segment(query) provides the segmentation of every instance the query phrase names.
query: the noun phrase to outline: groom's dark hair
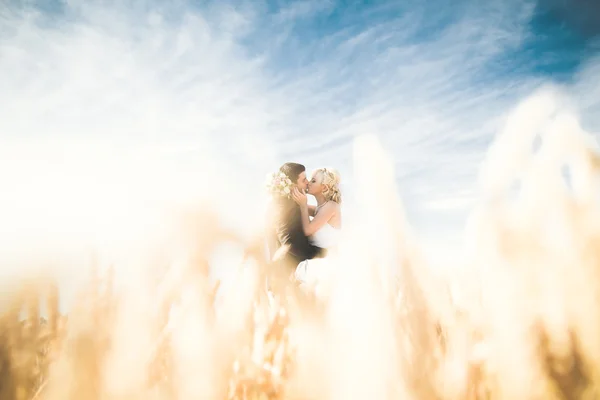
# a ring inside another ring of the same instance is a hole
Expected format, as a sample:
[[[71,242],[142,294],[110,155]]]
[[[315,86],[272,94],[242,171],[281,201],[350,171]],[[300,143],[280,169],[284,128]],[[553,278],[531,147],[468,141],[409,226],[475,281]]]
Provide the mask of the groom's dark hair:
[[[297,182],[299,175],[306,171],[306,169],[304,165],[297,163],[289,162],[282,165],[279,170],[283,173],[295,184]]]

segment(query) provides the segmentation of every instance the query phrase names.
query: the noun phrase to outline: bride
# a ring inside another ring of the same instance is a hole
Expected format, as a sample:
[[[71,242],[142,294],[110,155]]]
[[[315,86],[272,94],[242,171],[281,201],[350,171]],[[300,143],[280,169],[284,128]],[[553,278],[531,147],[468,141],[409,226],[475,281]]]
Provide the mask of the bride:
[[[340,180],[339,174],[331,169],[321,168],[314,171],[307,187],[307,193],[315,197],[318,206],[309,206],[307,202],[307,196],[295,187],[293,194],[293,198],[300,208],[304,234],[309,237],[315,246],[326,249],[329,257],[334,252],[338,244],[341,228],[342,219],[340,206],[341,202],[341,193],[339,188]],[[322,284],[329,269],[326,258],[317,259],[305,260],[298,265],[295,272],[295,278],[300,282],[302,286],[310,290],[315,290]]]

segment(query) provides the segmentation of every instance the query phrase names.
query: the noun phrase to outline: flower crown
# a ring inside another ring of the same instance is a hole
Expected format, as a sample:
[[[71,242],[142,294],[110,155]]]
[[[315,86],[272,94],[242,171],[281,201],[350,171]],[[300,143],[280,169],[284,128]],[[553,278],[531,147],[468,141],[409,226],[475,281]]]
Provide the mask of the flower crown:
[[[267,191],[272,195],[276,195],[284,197],[290,197],[293,183],[289,177],[285,173],[281,172],[277,172],[268,174],[266,184]]]

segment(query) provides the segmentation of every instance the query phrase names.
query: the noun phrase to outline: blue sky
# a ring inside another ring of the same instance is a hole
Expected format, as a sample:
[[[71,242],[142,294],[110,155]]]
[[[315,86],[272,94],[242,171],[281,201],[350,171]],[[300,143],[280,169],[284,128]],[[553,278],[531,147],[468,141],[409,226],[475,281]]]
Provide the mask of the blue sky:
[[[504,117],[520,100],[544,84],[561,84],[580,112],[584,129],[600,130],[600,30],[600,14],[592,1],[579,0],[427,1],[180,1],[15,1],[0,4],[0,156],[1,176],[16,187],[4,208],[14,219],[31,218],[31,206],[42,216],[47,210],[35,200],[54,201],[55,223],[73,210],[76,204],[117,204],[135,187],[148,196],[191,196],[215,189],[215,183],[232,180],[249,191],[270,170],[286,160],[299,160],[311,168],[330,164],[342,172],[348,193],[352,192],[352,141],[358,134],[376,134],[394,160],[397,182],[410,220],[417,231],[430,240],[449,243],[456,239],[476,198],[477,169]],[[237,219],[242,211],[233,198],[225,202]],[[109,213],[92,218],[101,226]],[[81,210],[81,219],[100,210]],[[228,198],[227,188],[221,188],[221,198]],[[15,205],[22,207],[23,215],[14,212]]]

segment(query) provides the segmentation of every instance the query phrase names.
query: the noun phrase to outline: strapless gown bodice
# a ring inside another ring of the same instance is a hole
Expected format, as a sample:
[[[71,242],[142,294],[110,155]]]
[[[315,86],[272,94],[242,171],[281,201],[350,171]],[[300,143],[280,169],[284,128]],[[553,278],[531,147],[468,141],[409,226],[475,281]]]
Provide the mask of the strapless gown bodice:
[[[340,230],[336,228],[329,224],[325,224],[316,232],[310,237],[311,241],[315,246],[326,249],[332,249],[338,246],[340,237]]]

